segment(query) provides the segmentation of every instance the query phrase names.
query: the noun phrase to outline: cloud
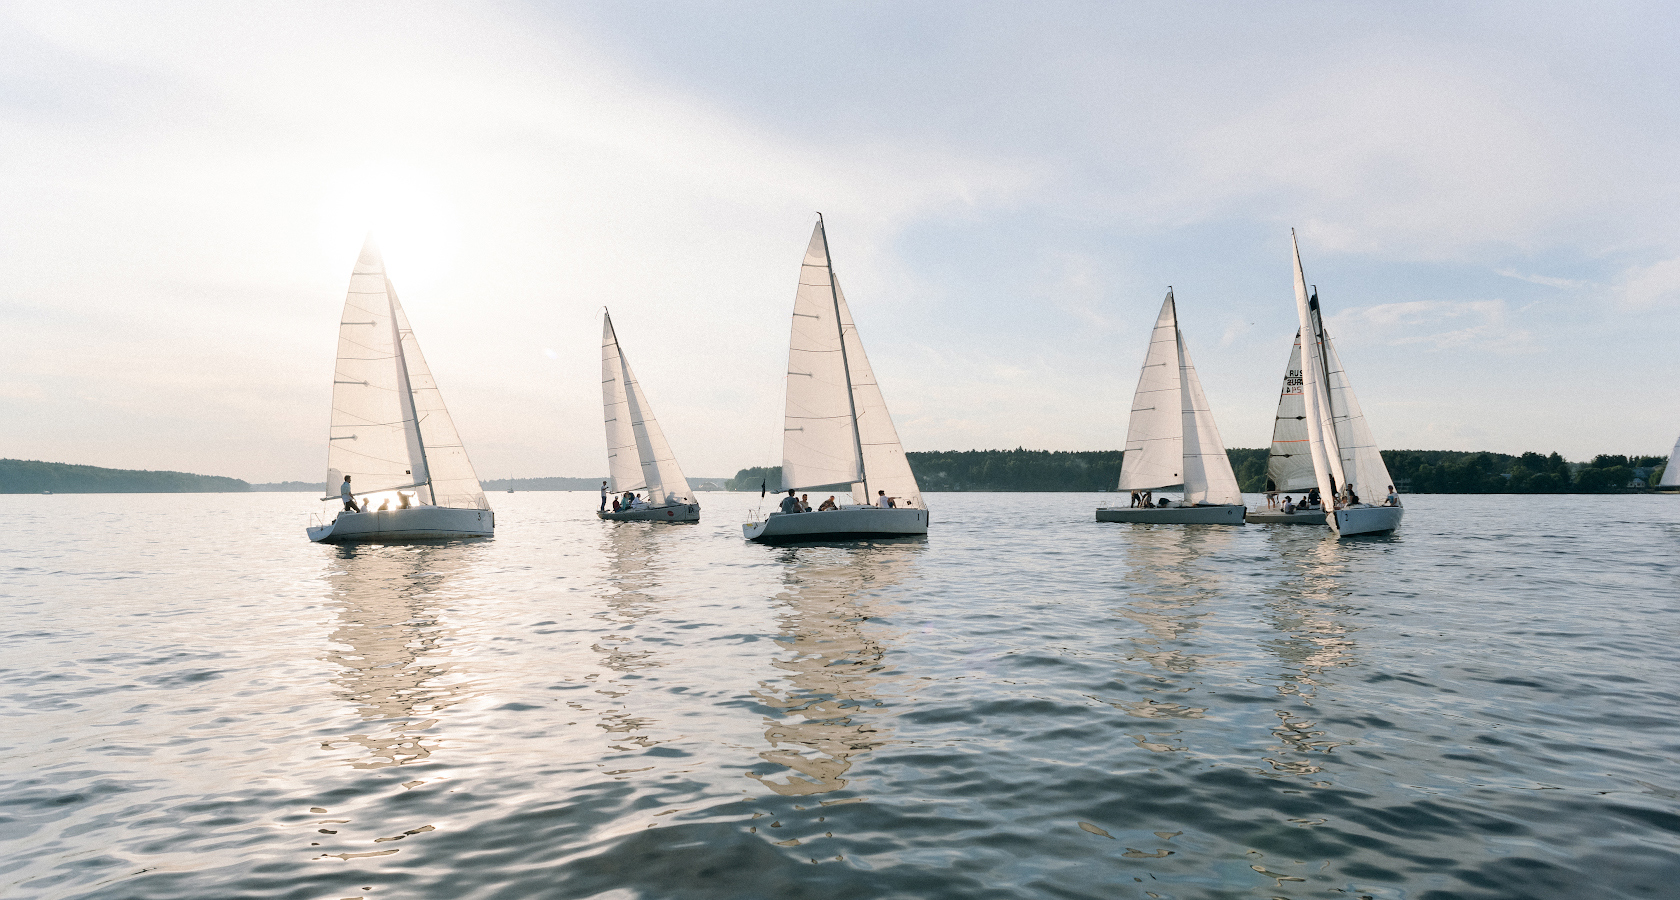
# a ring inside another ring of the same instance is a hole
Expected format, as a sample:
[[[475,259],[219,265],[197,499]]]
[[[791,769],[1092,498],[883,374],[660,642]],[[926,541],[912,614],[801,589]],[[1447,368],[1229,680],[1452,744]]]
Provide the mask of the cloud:
[[[1429,300],[1382,304],[1349,310],[1328,317],[1329,332],[1340,340],[1344,335],[1351,339],[1394,346],[1418,346],[1436,352],[1466,349],[1484,350],[1504,354],[1530,353],[1538,350],[1532,331],[1512,325],[1507,302],[1502,300],[1460,301]]]
[[[1637,310],[1644,310],[1675,305],[1680,302],[1680,258],[1666,260],[1647,266],[1633,268],[1624,273],[1617,285],[1616,294],[1622,306]]]

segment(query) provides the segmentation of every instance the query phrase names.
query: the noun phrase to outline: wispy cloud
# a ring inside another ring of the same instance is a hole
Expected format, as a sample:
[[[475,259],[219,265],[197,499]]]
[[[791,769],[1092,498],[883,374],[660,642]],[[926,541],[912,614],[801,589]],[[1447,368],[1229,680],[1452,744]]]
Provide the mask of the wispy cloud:
[[[1533,352],[1539,349],[1531,330],[1512,324],[1508,302],[1498,299],[1474,301],[1429,300],[1384,304],[1344,311],[1330,317],[1330,333],[1395,346],[1419,346],[1434,351],[1470,348],[1508,354]]]

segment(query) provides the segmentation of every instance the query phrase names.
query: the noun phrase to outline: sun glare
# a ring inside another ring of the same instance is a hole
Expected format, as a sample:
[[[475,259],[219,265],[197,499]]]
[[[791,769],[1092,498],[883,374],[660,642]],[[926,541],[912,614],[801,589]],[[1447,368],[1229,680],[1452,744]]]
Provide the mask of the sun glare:
[[[399,288],[429,285],[449,272],[457,241],[457,228],[450,206],[434,180],[422,169],[399,162],[369,163],[338,175],[321,204],[320,236],[325,248],[334,254],[353,253],[370,231],[381,249],[393,282]]]

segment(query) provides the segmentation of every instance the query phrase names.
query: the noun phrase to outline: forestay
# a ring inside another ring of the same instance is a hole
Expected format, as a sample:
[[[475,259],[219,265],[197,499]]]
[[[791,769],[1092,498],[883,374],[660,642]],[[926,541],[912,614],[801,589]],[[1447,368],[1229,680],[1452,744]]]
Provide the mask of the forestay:
[[[1278,491],[1305,491],[1317,484],[1308,439],[1302,390],[1301,355],[1301,334],[1297,331],[1281,388],[1267,470],[1268,478]]]
[[[823,225],[819,218],[803,260],[793,313],[786,387],[782,476],[784,489],[796,489],[836,484],[853,484],[862,480],[858,433],[855,429],[836,301]]]
[[[489,509],[484,495],[386,272],[377,248],[370,235],[361,252],[351,278],[341,322],[335,370],[327,489],[334,492],[347,474],[358,495],[401,489],[414,489],[417,503],[449,507]]]
[[[878,492],[883,490],[899,504],[923,508],[920,492],[850,312],[836,278],[835,283],[835,301],[839,309],[846,361],[854,402],[864,481],[854,483],[852,490],[855,503],[872,503]]]
[[[603,404],[612,488],[614,492],[646,490],[648,503],[661,506],[669,499],[681,503],[693,503],[693,495],[668,443],[652,412],[651,407],[619,344],[609,314],[603,323],[602,366]]]
[[[1129,422],[1119,487],[1121,491],[1152,490],[1176,487],[1183,484],[1184,436],[1184,406],[1176,310],[1170,290],[1158,316],[1135,391]]]

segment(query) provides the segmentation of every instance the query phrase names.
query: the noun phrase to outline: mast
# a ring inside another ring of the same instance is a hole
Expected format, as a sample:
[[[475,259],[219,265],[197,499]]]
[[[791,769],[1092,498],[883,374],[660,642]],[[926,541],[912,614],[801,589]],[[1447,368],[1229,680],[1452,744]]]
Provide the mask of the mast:
[[[851,378],[851,372],[845,347],[844,328],[841,318],[840,306],[832,263],[832,256],[826,237],[826,228],[819,210],[819,227],[823,228],[825,264],[827,268],[835,314],[837,331],[840,341],[843,370],[845,374],[848,401],[854,439],[854,447],[858,464],[858,470],[866,505],[871,501],[868,492],[868,477],[861,445],[861,435],[858,425],[855,399]]]
[[[402,333],[397,324],[395,293],[387,275],[384,279],[386,283],[388,300],[391,310],[393,331],[396,337],[395,346],[401,379],[402,388],[406,395],[408,411],[414,418],[416,440],[421,456],[421,464],[425,467],[427,477],[424,484],[428,489],[429,499],[432,505],[437,505],[436,493],[432,486],[432,471],[426,456],[425,443],[415,402],[405,354],[402,343]]]
[[[1291,234],[1293,253],[1295,290],[1299,320],[1303,335],[1302,345],[1303,359],[1303,395],[1310,447],[1316,476],[1321,494],[1321,501],[1327,510],[1334,508],[1334,488],[1327,449],[1324,444],[1325,432],[1321,416],[1328,411],[1327,404],[1321,407],[1321,398],[1327,390],[1327,384],[1320,386],[1320,365],[1312,358],[1313,354],[1323,354],[1315,302],[1310,305],[1296,239],[1293,228]],[[1333,516],[1326,519],[1335,528]]]

